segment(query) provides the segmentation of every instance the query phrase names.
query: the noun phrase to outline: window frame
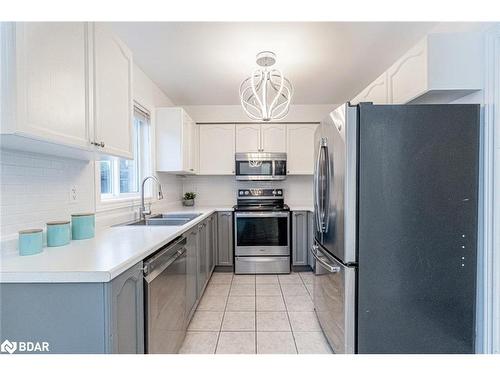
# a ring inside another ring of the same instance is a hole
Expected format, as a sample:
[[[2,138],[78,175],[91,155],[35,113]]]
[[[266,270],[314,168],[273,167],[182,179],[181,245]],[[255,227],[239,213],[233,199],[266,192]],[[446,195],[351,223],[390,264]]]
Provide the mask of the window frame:
[[[116,157],[106,157],[102,159],[95,158],[95,189],[96,211],[103,211],[125,207],[135,207],[140,205],[141,195],[141,182],[144,177],[152,173],[154,166],[153,156],[154,146],[152,142],[154,135],[152,112],[151,109],[134,100],[134,106],[133,110],[135,113],[135,108],[147,115],[148,123],[146,126],[148,130],[137,134],[138,139],[138,143],[142,144],[137,153],[138,181],[138,191],[129,193],[114,193],[120,190],[119,165],[121,159]],[[112,172],[112,193],[107,194],[101,194],[101,171],[100,160],[110,160]],[[151,186],[145,186],[145,202],[149,204],[153,201],[153,196]],[[133,121],[131,127],[135,127],[135,115],[133,115]],[[143,148],[149,149],[145,152],[141,152]],[[136,129],[133,129],[134,134]]]

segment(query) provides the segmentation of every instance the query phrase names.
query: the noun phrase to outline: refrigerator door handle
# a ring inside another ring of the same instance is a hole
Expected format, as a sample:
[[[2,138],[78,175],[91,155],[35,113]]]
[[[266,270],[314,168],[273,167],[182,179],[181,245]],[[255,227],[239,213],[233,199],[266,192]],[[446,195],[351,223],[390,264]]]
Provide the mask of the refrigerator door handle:
[[[338,266],[334,266],[330,264],[329,264],[319,257],[317,253],[320,251],[318,246],[317,245],[313,245],[312,247],[312,251],[311,252],[316,261],[317,261],[325,268],[331,273],[337,273],[341,271],[341,268]]]
[[[331,176],[330,171],[330,162],[329,157],[328,142],[327,138],[321,138],[320,143],[320,149],[319,147],[315,179],[315,202],[317,225],[319,229],[320,233],[325,233],[328,231],[329,221],[329,196],[330,180]]]
[[[330,215],[329,216],[330,202],[330,187],[331,179],[330,160],[330,156],[328,146],[325,138],[325,143],[324,147],[325,157],[324,164],[325,162],[325,178],[326,184],[325,182],[324,203],[324,208],[323,217],[324,223],[322,223],[323,232],[325,233],[328,232]]]
[[[321,171],[320,165],[321,159],[322,143],[321,145],[322,140],[320,140],[320,146],[318,150],[318,153],[316,163],[316,170],[314,176],[314,190],[313,188],[314,196],[314,215],[317,228],[320,233],[322,232],[320,220],[319,203],[319,175]]]

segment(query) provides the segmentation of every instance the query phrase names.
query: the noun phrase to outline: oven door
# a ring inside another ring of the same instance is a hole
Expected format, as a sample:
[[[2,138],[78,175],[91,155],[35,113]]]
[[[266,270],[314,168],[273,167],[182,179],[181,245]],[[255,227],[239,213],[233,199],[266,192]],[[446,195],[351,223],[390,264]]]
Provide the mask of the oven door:
[[[234,229],[235,233],[235,256],[258,256],[281,255],[290,256],[289,237],[289,212],[236,212]]]

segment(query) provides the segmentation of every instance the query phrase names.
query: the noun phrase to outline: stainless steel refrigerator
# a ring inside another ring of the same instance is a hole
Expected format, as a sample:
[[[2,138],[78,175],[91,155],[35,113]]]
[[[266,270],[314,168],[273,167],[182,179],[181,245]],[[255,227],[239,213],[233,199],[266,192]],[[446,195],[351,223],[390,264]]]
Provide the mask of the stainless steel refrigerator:
[[[479,157],[479,105],[374,105],[362,102],[359,106],[342,105],[331,113],[319,126],[315,136],[314,213],[315,242],[312,251],[315,258],[314,306],[321,326],[335,353],[473,353],[475,349],[476,263]]]

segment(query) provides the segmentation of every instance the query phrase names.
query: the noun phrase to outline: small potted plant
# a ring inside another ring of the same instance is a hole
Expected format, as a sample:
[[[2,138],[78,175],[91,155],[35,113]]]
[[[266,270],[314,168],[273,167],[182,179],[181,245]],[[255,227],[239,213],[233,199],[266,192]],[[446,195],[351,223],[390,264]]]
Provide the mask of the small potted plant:
[[[183,205],[186,206],[194,206],[194,200],[196,196],[196,193],[192,192],[187,192],[184,194],[183,201]]]

